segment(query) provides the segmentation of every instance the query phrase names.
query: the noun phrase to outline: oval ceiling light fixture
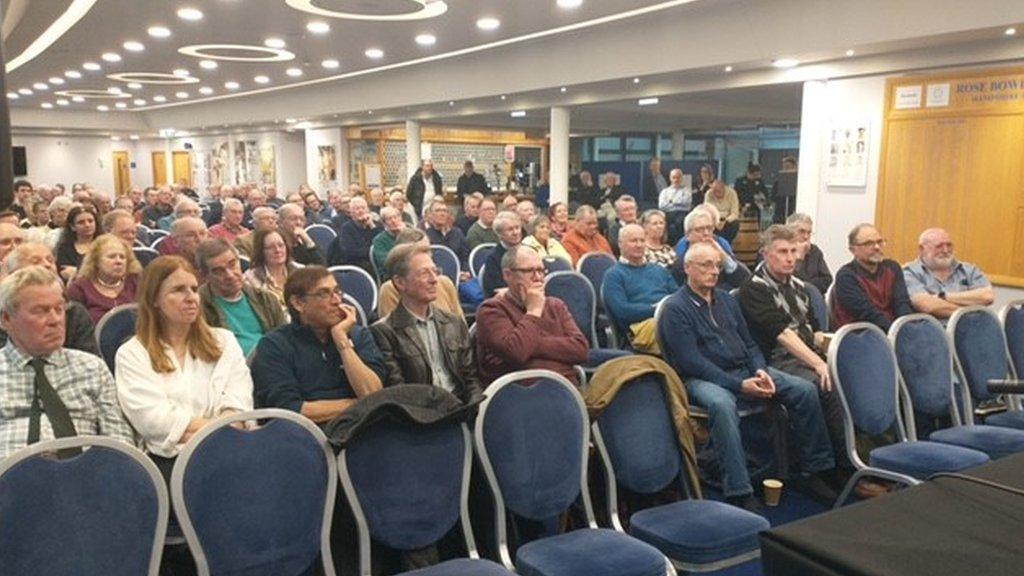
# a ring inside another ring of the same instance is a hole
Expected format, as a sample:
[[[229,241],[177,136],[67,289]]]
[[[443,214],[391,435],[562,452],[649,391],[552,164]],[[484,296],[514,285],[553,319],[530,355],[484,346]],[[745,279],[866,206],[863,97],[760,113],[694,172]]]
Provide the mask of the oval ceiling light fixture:
[[[295,54],[286,50],[255,45],[229,44],[203,44],[186,46],[179,48],[178,52],[185,55],[203,59],[245,62],[278,62],[289,61],[295,59]],[[241,55],[233,55],[232,53],[250,53]]]
[[[75,103],[81,103],[86,101],[85,97],[81,96],[72,96],[71,101]]]
[[[109,79],[128,83],[151,84],[186,84],[199,83],[200,79],[190,76],[153,72],[126,72],[106,75]]]
[[[557,5],[561,8],[566,9],[570,9],[577,8],[583,4],[583,0],[557,0]]]
[[[177,10],[176,15],[181,19],[189,21],[197,21],[202,19],[204,15],[201,11],[193,7],[184,7]]]
[[[51,109],[53,108],[53,104],[48,102],[43,102],[45,103],[41,103],[41,107],[45,109]]]
[[[113,89],[68,89],[70,90],[55,91],[54,95],[60,97],[70,97],[73,102],[81,102],[87,99],[124,99],[132,97],[127,93],[118,91],[114,93]]]
[[[26,88],[22,88],[18,90],[18,93],[25,96],[29,96],[34,94],[34,92],[30,89]]]
[[[213,94],[214,90],[210,87],[206,86],[199,88],[199,93],[203,95],[209,95]]]
[[[139,140],[139,136],[134,134],[129,136],[129,139],[134,141]]]
[[[172,70],[172,74],[177,77],[189,77],[190,75],[190,71],[186,69],[182,68]]]
[[[7,94],[7,98],[12,100],[17,99],[20,97],[16,92],[8,92]]]
[[[133,52],[140,52],[145,50],[145,46],[141,43],[137,41],[127,41],[123,43],[123,49]]]
[[[772,64],[774,67],[783,69],[796,67],[800,64],[800,60],[793,58],[780,58],[773,61]]]
[[[96,107],[98,111],[105,112],[109,111],[110,108],[108,106],[104,105],[100,105]]]
[[[730,73],[734,70],[733,66],[729,65],[731,66],[727,66],[723,69],[725,73]]]
[[[132,90],[139,90],[143,88],[143,85],[139,83],[135,82],[132,82],[128,84],[128,88]]]
[[[432,46],[436,44],[437,38],[433,34],[425,33],[424,34],[420,34],[415,37],[416,43],[422,46]]]
[[[333,59],[326,59],[321,62],[321,66],[326,69],[335,69],[339,68],[340,64],[339,60]]]
[[[655,105],[659,103],[659,98],[655,97],[650,97],[646,98],[642,98],[638,100],[638,106],[648,106]]]
[[[1007,36],[1013,36],[1017,33],[1017,29],[1014,27],[1010,27],[1004,30],[1004,34]]]
[[[112,52],[109,52],[102,54],[101,59],[107,62],[120,62],[122,58],[119,54]]]
[[[384,51],[378,48],[370,48],[365,51],[365,55],[369,58],[374,59],[380,59],[384,57]]]
[[[49,89],[49,87],[46,83],[38,82],[33,84],[33,87],[35,90],[44,91]]]
[[[189,94],[187,92],[181,91],[180,92],[176,92],[175,97],[179,99],[185,99],[189,98]]]
[[[61,98],[63,99],[57,99],[55,103],[59,106],[67,106],[71,103],[66,99]]]
[[[270,82],[270,78],[268,76],[264,75],[258,75],[253,78],[253,81],[258,84],[267,84]]]
[[[207,70],[213,70],[218,68],[217,62],[213,60],[201,60],[199,64],[200,67]]]
[[[127,107],[127,103],[123,102],[119,102],[115,103],[115,108],[119,109],[123,109]]]
[[[526,116],[526,111],[524,110],[519,110],[515,111],[511,111],[510,116],[513,118],[522,118]]]
[[[153,97],[153,101],[159,103],[161,103],[166,102],[166,98],[162,95],[158,95]]]
[[[155,38],[166,38],[171,36],[171,31],[167,27],[161,26],[152,26],[147,29],[148,35]]]
[[[476,25],[479,29],[487,31],[491,31],[496,29],[500,27],[500,22],[497,18],[491,17],[484,17],[477,20]]]
[[[314,5],[314,0],[286,0],[286,4],[291,8],[314,15],[331,18],[370,21],[407,21],[428,19],[440,16],[448,10],[448,4],[442,0],[409,0],[409,3],[419,5],[419,9],[395,14],[375,14],[348,12],[325,9]]]
[[[846,50],[845,54],[847,57],[851,57],[855,55],[856,53],[854,49],[850,49]]]
[[[281,49],[286,47],[286,43],[283,39],[276,37],[270,37],[264,40],[264,46],[277,49]]]
[[[69,71],[65,71],[64,75],[68,78],[73,79],[78,79],[82,78],[82,74],[79,71],[75,70],[67,70]]]
[[[303,71],[300,68],[294,67],[286,69],[286,74],[291,77],[299,77],[303,75]]]
[[[62,85],[65,83],[64,79],[63,79],[59,77],[52,77],[48,79],[48,83],[55,85]]]
[[[94,62],[89,61],[82,64],[82,68],[89,71],[98,71],[102,69],[100,65]]]
[[[229,81],[224,84],[225,88],[229,90],[235,90],[239,89],[240,86],[238,82],[233,81]]]
[[[132,102],[137,106],[145,106],[148,102],[144,99],[136,99]]]
[[[329,32],[331,28],[329,24],[325,22],[321,21],[311,21],[306,25],[306,29],[310,32],[316,34],[325,34]]]

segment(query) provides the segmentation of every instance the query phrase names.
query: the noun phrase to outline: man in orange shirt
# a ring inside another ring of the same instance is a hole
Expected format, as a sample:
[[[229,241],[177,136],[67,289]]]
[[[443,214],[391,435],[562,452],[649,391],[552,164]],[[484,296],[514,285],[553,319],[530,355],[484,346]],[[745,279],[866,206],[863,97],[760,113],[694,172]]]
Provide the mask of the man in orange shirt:
[[[602,252],[613,255],[612,249],[606,238],[598,232],[597,211],[589,205],[583,205],[576,210],[575,217],[575,222],[573,226],[562,238],[562,243],[570,255],[575,266],[582,255],[588,252]]]

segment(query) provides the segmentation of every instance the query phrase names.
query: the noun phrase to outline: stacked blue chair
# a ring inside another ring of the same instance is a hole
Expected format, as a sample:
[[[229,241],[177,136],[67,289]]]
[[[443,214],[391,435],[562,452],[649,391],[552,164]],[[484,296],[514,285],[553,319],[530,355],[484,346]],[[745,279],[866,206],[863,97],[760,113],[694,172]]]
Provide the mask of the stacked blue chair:
[[[431,567],[405,572],[402,576],[512,576],[511,572],[493,562],[479,559],[468,514],[469,479],[472,462],[472,440],[466,424],[451,422],[428,426],[390,419],[381,419],[363,429],[338,455],[338,469],[341,483],[356,519],[359,537],[361,576],[371,576],[371,539],[399,551],[420,550],[438,543],[459,521],[470,558],[449,560]]]
[[[334,229],[329,226],[322,224],[314,224],[307,227],[305,230],[307,234],[324,256],[328,253],[329,248],[337,235]]]
[[[658,576],[675,573],[670,563],[656,548],[614,530],[597,528],[587,487],[589,424],[582,397],[570,382],[560,375],[546,370],[527,370],[500,377],[488,387],[476,421],[474,437],[477,453],[494,497],[496,539],[500,557],[506,568],[524,576]],[[507,509],[519,518],[548,526],[548,533],[529,542],[519,544],[513,564],[506,523]],[[554,533],[560,517],[578,500],[582,503],[587,527],[561,534]]]
[[[377,310],[378,296],[378,287],[371,275],[360,267],[349,265],[330,266],[329,270],[344,293],[349,294],[359,302],[365,314],[370,314]]]
[[[956,401],[952,365],[952,356],[944,327],[932,315],[914,314],[898,318],[891,326],[889,336],[894,348],[901,377],[911,397],[915,409],[932,417],[950,417],[954,426],[932,432],[928,440],[980,450],[993,459],[1024,451],[1024,430],[986,425],[963,425]],[[973,405],[969,392],[961,386],[963,407],[966,411],[973,412]],[[915,426],[909,426],[908,434],[912,440],[916,439]]]
[[[440,245],[431,245],[432,256],[435,264],[443,275],[447,276],[457,288],[459,282],[459,277],[461,274],[461,266],[458,257],[455,252],[446,246]]]
[[[1016,300],[1010,302],[1002,308],[999,314],[1007,344],[1011,367],[1014,377],[1018,379],[1024,379],[1024,300]]]
[[[654,373],[636,379],[623,387],[592,425],[593,437],[606,469],[608,514],[615,528],[621,531],[622,525],[618,508],[618,486],[640,495],[657,494],[674,485],[687,493],[682,457],[661,378]],[[676,568],[690,572],[704,572],[723,569],[756,559],[760,553],[758,533],[771,527],[764,517],[724,503],[710,500],[689,499],[634,512],[629,519],[629,534],[656,547],[671,560]],[[628,358],[611,362],[629,362]]]
[[[0,463],[0,576],[102,575],[107,576],[158,576],[169,512],[169,503],[166,485],[154,463],[136,448],[110,438],[91,436],[78,436],[33,444],[12,454]],[[53,459],[49,454],[59,450],[88,447],[82,454],[66,460]]]
[[[947,331],[952,341],[955,365],[960,382],[966,385],[973,399],[979,402],[995,399],[995,395],[988,391],[987,385],[990,380],[1006,379],[1009,374],[1009,352],[1004,331],[996,315],[986,307],[970,306],[957,310],[951,317],[947,326]],[[1012,409],[985,416],[985,424],[1020,429],[1024,429],[1024,412],[1019,409]],[[974,424],[974,413],[968,413],[964,415],[968,424]]]
[[[608,360],[632,354],[627,351],[611,348],[601,348],[598,341],[596,326],[596,297],[593,286],[582,273],[570,271],[549,273],[544,279],[545,296],[558,298],[565,303],[580,330],[588,340],[590,347],[586,369],[592,371]]]
[[[334,576],[329,536],[337,482],[336,461],[323,433],[316,425],[299,414],[281,409],[264,409],[250,412],[226,415],[207,425],[186,444],[176,462],[171,478],[171,491],[175,512],[195,561],[200,576],[215,574],[294,576],[311,574],[318,560],[327,576]],[[242,430],[234,427],[255,420],[266,420],[265,424],[256,430]]]
[[[841,506],[857,482],[864,477],[876,477],[911,486],[939,472],[952,472],[980,465],[990,461],[986,454],[972,449],[929,441],[914,441],[908,436],[906,423],[913,429],[913,402],[900,383],[896,357],[885,333],[872,323],[859,322],[843,326],[836,334],[828,349],[828,362],[830,373],[844,409],[845,444],[849,459],[856,469],[834,506]],[[856,449],[855,436],[857,431],[872,435],[895,433],[894,443],[871,450],[868,464],[864,463]],[[905,414],[900,413],[901,399]]]
[[[111,372],[114,372],[116,354],[119,347],[135,335],[138,310],[138,303],[131,303],[116,306],[103,315],[97,324],[95,332],[99,351]]]
[[[151,262],[161,255],[157,250],[146,247],[134,247],[133,250],[134,255],[144,269]]]
[[[472,275],[476,277],[482,276],[482,269],[491,252],[496,247],[496,243],[482,243],[472,249],[469,258],[469,263]]]

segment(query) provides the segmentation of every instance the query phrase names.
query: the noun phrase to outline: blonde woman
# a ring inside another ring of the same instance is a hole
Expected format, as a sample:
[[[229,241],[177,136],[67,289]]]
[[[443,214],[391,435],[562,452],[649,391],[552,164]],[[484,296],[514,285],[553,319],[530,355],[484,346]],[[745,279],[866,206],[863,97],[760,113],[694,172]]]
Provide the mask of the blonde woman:
[[[646,263],[654,263],[670,269],[676,261],[677,257],[676,251],[671,245],[666,243],[666,218],[664,212],[656,209],[646,210],[641,216],[640,223],[645,233],[645,252],[644,259]]]
[[[119,305],[134,302],[142,268],[130,247],[117,237],[105,233],[94,240],[85,255],[77,276],[67,289],[67,297],[84,305],[88,311],[94,325],[111,309]]]

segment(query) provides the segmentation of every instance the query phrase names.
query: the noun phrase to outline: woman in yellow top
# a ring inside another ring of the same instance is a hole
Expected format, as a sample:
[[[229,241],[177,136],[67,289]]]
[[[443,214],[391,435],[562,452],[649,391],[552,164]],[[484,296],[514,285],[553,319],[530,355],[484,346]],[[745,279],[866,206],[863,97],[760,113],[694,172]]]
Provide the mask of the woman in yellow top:
[[[561,258],[572,264],[572,259],[568,252],[560,242],[551,235],[551,223],[547,216],[541,215],[536,217],[530,222],[526,224],[526,231],[529,235],[521,243],[532,248],[540,254],[542,259],[553,258]]]

